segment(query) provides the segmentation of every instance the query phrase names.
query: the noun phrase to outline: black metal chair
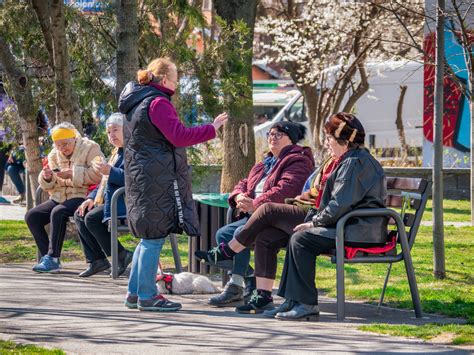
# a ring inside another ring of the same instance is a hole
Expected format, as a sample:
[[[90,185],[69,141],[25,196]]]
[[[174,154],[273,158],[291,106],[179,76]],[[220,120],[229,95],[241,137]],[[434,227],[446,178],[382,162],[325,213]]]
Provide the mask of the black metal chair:
[[[119,224],[119,220],[117,214],[117,208],[118,200],[121,195],[125,194],[125,188],[121,187],[115,191],[112,197],[111,202],[111,217],[109,227],[111,235],[111,252],[112,270],[111,274],[113,279],[118,279],[118,236],[119,232],[130,232],[129,228],[127,224]],[[182,266],[180,257],[179,252],[177,239],[176,234],[170,234],[169,239],[171,244],[173,256],[175,264],[175,268],[177,273],[182,273]]]
[[[431,188],[432,182],[428,180],[416,178],[387,177],[387,184],[388,196],[386,202],[387,208],[375,209],[361,209],[350,212],[342,217],[337,223],[336,242],[336,250],[331,259],[336,264],[337,274],[337,320],[344,320],[345,316],[344,264],[353,263],[385,263],[389,264],[379,303],[382,304],[390,273],[392,264],[397,262],[404,261],[407,276],[416,318],[422,318],[422,311],[419,294],[410,252],[415,240]],[[351,259],[344,258],[344,230],[346,222],[351,218],[357,216],[385,216],[390,219],[389,224],[394,225],[401,248],[400,253],[393,252],[379,255],[367,254],[360,254]],[[415,213],[405,213],[407,207],[414,209]],[[401,212],[399,213],[390,208],[401,208]]]

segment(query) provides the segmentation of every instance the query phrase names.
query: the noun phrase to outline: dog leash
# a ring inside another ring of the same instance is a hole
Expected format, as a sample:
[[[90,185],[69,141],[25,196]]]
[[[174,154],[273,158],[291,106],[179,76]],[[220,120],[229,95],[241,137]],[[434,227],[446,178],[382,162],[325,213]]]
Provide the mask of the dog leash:
[[[164,281],[165,285],[165,288],[170,292],[168,293],[173,294],[172,289],[172,282],[174,277],[173,274],[169,273],[164,273],[162,267],[161,263],[159,261],[157,274],[156,278],[156,282],[160,281]]]

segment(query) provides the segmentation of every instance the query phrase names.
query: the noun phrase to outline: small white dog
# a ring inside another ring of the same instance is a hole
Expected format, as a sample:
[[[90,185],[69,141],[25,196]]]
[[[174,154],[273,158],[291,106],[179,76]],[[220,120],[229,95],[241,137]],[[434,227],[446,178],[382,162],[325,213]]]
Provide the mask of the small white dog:
[[[209,294],[218,292],[217,288],[213,284],[208,278],[202,275],[190,273],[191,272],[184,272],[177,274],[157,274],[157,286],[160,293],[165,294]]]

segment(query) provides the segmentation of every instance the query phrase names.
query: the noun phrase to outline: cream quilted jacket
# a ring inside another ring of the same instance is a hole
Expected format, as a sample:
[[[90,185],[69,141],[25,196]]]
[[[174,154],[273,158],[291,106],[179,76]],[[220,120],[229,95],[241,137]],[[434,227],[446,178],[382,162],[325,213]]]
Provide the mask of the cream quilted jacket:
[[[72,179],[63,179],[59,177],[53,172],[53,176],[50,182],[45,181],[41,172],[38,178],[39,183],[43,190],[47,191],[50,195],[51,199],[59,203],[74,198],[84,198],[86,197],[89,186],[100,183],[102,176],[99,172],[94,169],[91,162],[98,156],[103,158],[103,154],[100,149],[100,146],[95,142],[86,138],[78,137],[76,143],[73,153],[69,158],[54,148],[48,155],[48,164],[51,169],[59,168],[60,169],[72,169],[73,173]]]

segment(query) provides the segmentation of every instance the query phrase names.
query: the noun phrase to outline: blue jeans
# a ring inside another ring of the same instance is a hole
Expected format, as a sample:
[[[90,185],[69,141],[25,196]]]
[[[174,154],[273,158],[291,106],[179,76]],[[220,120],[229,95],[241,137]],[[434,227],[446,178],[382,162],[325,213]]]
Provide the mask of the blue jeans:
[[[25,169],[21,166],[17,164],[7,164],[6,167],[7,172],[16,188],[19,194],[21,194],[25,193],[25,187],[22,179],[20,175],[20,173],[24,173]]]
[[[217,230],[216,235],[216,240],[218,244],[223,242],[227,243],[233,239],[234,235],[237,235],[244,226],[248,219],[247,217],[241,219],[227,225]],[[250,260],[250,249],[247,248],[234,256],[234,265],[231,273],[238,275],[243,276],[247,275],[248,268]]]
[[[157,268],[158,268],[160,253],[165,242],[165,237],[160,239],[142,239],[136,248],[134,253],[128,286],[128,293],[132,295],[138,295],[139,300],[143,301],[153,299],[158,293],[156,285]]]

